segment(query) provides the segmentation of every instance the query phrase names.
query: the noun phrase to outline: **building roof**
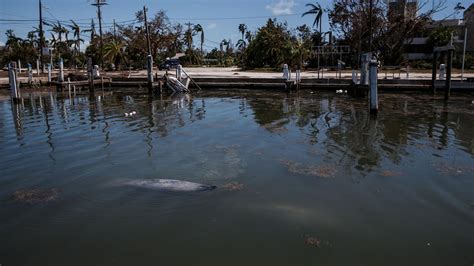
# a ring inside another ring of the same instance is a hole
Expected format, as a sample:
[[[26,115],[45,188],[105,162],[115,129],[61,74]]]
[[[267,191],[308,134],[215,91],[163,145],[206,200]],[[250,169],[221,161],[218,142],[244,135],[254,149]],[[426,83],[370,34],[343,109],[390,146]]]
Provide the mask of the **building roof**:
[[[474,11],[474,4],[471,4],[464,12],[464,13],[472,11]]]
[[[460,19],[447,19],[443,20],[435,20],[430,23],[427,27],[429,28],[440,27],[440,26],[447,27],[459,27],[464,26],[464,20]]]
[[[178,59],[186,55],[184,54],[186,53],[175,53],[177,54],[170,59]]]

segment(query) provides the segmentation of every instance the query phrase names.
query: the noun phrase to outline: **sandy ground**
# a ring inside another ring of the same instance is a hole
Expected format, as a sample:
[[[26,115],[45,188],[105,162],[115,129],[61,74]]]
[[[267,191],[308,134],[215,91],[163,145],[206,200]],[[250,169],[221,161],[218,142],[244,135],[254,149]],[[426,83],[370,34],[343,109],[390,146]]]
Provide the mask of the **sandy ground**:
[[[282,78],[282,72],[245,71],[241,71],[236,67],[220,68],[222,67],[190,67],[183,69],[192,77],[210,77],[222,78],[226,77],[261,78]],[[140,71],[123,71],[101,72],[103,76],[120,77],[146,77],[146,70],[142,70]],[[390,79],[394,78],[399,79],[407,79],[407,74],[403,72],[388,70],[390,71],[379,70],[379,79],[389,78]],[[431,71],[419,71],[417,70],[410,72],[408,79],[431,79]],[[321,78],[336,78],[340,75],[335,71],[323,70],[319,76]],[[316,71],[303,71],[301,75],[303,79],[308,78],[318,78],[318,72]],[[8,73],[5,71],[0,71],[0,84],[8,84]],[[342,78],[350,79],[352,76],[352,71],[348,70],[342,71]],[[37,81],[40,77],[43,81],[47,81],[47,75],[43,74],[39,77],[34,70],[33,79]],[[458,80],[461,78],[461,74],[459,70],[453,70],[453,80]],[[27,75],[24,70],[20,75],[20,81],[27,82]],[[464,78],[474,78],[474,73],[472,71],[464,74]],[[155,68],[155,72],[159,75],[165,74],[165,71],[159,71]],[[173,75],[176,70],[172,70],[168,72]],[[55,77],[58,71],[53,71],[53,75]],[[75,71],[64,71],[67,73]],[[79,72],[85,74],[84,70]]]

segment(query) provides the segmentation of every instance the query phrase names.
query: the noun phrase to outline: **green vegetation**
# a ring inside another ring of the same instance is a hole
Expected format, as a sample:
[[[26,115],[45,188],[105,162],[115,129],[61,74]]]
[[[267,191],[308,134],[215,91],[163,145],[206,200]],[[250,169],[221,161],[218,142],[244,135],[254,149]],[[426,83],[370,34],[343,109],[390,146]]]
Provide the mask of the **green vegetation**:
[[[229,38],[216,43],[219,47],[205,52],[205,31],[202,25],[189,22],[185,24],[171,23],[165,12],[161,11],[148,18],[151,53],[157,63],[178,53],[183,53],[182,63],[186,65],[195,65],[210,64],[224,66],[237,65],[245,69],[264,68],[278,69],[285,63],[297,68],[327,66],[335,66],[340,58],[350,66],[357,66],[361,54],[372,50],[385,65],[403,65],[406,40],[416,36],[428,36],[428,45],[435,46],[444,45],[450,40],[452,31],[446,28],[440,27],[433,30],[426,27],[431,21],[431,16],[443,7],[438,6],[423,13],[411,15],[390,13],[384,1],[374,0],[371,10],[368,0],[334,0],[330,8],[324,8],[317,2],[307,4],[308,10],[302,16],[314,16],[312,28],[304,24],[293,29],[289,27],[286,22],[270,19],[261,27],[254,32],[249,31],[246,24],[240,23],[236,29],[241,35],[235,46]],[[84,67],[87,57],[92,57],[94,64],[100,64],[109,69],[144,68],[148,51],[145,28],[136,24],[117,26],[115,32],[105,32],[101,39],[97,32],[96,23],[93,19],[88,28],[82,28],[74,21],[44,22],[48,33],[43,41],[47,47],[51,48],[52,54],[44,56],[43,62],[57,62],[61,56],[64,60],[65,65],[69,67]],[[7,41],[5,48],[0,55],[0,63],[4,66],[7,62],[20,60],[26,63],[33,63],[38,59],[40,49],[39,30],[35,28],[23,39],[16,36],[13,30],[6,30]],[[350,54],[336,55],[316,54],[315,46],[325,46],[329,48],[335,45],[341,45],[350,47]],[[139,25],[144,25],[144,15],[142,9],[134,14]],[[322,24],[326,15],[331,29],[323,33]],[[80,49],[84,46],[83,34],[90,35],[90,41],[85,51]],[[374,26],[371,32],[368,27],[370,23]],[[455,11],[459,12],[460,7],[456,6]],[[370,50],[369,40],[373,40]],[[468,59],[473,57],[468,54]]]

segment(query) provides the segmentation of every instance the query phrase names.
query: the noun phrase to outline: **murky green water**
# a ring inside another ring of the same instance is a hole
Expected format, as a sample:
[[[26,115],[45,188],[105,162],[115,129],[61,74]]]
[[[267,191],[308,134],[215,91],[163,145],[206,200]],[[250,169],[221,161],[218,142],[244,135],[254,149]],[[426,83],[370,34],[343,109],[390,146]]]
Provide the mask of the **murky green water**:
[[[8,100],[0,101],[0,260],[1,266],[18,265],[474,265],[474,95],[456,95],[446,107],[441,99],[429,95],[381,94],[380,112],[376,120],[368,115],[366,100],[328,92],[285,95],[279,92],[223,92],[207,92],[187,97],[150,97],[127,94],[99,97],[77,97],[73,101],[54,95],[26,98],[23,105],[12,106]],[[218,185],[219,189],[197,193],[170,193],[120,186],[121,180],[168,178]],[[28,203],[14,192],[43,188],[43,194],[55,191],[53,195]],[[125,117],[123,113],[137,111],[135,116]]]

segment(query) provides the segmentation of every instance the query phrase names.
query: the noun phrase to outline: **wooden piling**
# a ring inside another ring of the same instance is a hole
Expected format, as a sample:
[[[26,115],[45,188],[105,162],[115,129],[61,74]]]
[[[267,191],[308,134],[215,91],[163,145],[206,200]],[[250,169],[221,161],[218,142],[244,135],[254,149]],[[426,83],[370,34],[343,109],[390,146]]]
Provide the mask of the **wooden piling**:
[[[298,69],[296,71],[296,80],[297,90],[301,89],[300,88],[301,80],[301,71],[302,70]]]
[[[287,80],[289,80],[290,79],[289,68],[287,64],[284,64],[283,67],[283,78]]]
[[[451,83],[452,65],[452,58],[454,50],[449,50],[447,54],[447,65],[448,63],[446,75],[445,96],[444,99],[445,101],[449,100],[451,89]]]
[[[437,57],[438,53],[437,52],[433,52],[432,69],[432,74],[431,85],[433,94],[437,93],[436,92],[436,84],[437,66]]]
[[[14,103],[17,103],[19,98],[18,82],[17,79],[16,66],[15,62],[13,62],[8,65],[9,75],[9,81],[11,93],[11,97]]]
[[[51,66],[52,68],[51,64],[49,64],[47,65],[48,71],[48,84],[51,84],[52,77],[52,73],[51,73],[52,71]]]
[[[378,110],[378,87],[377,89],[378,83],[377,85],[378,77],[378,62],[375,60],[371,60],[369,64],[369,68],[370,68],[369,72],[369,76],[370,82],[369,87],[370,91],[369,95],[370,99],[369,98],[370,104],[370,113],[373,114],[377,114]]]
[[[289,80],[286,80],[285,83],[285,87],[287,92],[290,92],[293,85],[294,84],[293,81]]]
[[[69,98],[71,98],[71,82],[69,76],[67,82],[68,90]]]
[[[147,57],[147,74],[148,88],[150,93],[154,92],[153,91],[153,59],[151,55],[149,54]]]
[[[93,70],[92,59],[90,56],[87,61],[87,69],[89,85],[89,91],[90,93],[94,93],[94,81]]]
[[[433,91],[435,91],[434,87],[435,83],[434,81],[436,77],[436,60],[435,62],[437,53],[440,53],[442,56],[442,52],[447,54],[447,70],[446,68],[445,70],[446,66],[443,64],[440,65],[440,80],[444,80],[444,72],[446,72],[445,87],[445,96],[444,98],[446,102],[449,98],[450,96],[451,86],[452,64],[452,59],[455,48],[452,44],[449,45],[441,47],[435,47],[433,53],[434,58],[433,59],[433,72],[432,81]]]
[[[64,82],[64,62],[62,58],[60,58],[59,65],[60,70],[59,75],[59,80],[60,82]]]
[[[446,65],[444,64],[440,64],[440,70],[439,79],[442,80],[446,80]]]
[[[360,84],[363,85],[367,85],[368,83],[368,69],[370,61],[372,57],[372,53],[364,53],[366,54],[362,54],[361,63],[361,67],[360,65],[361,71]]]
[[[33,77],[33,73],[31,64],[29,64],[27,65],[28,77],[28,84],[31,85],[33,80],[32,79]]]

